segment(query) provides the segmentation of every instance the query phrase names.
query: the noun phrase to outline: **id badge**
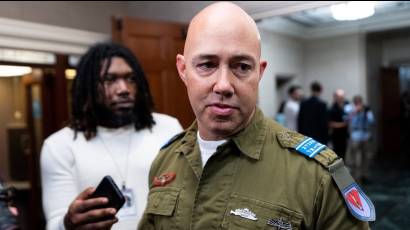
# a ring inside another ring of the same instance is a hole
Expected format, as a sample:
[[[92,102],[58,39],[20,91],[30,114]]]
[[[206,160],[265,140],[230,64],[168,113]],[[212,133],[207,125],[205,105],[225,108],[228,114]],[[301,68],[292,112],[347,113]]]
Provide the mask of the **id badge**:
[[[124,204],[117,214],[117,217],[120,219],[131,218],[129,217],[135,218],[136,214],[137,214],[135,197],[134,196],[133,190],[129,188],[123,188],[121,191],[124,196],[126,200]]]

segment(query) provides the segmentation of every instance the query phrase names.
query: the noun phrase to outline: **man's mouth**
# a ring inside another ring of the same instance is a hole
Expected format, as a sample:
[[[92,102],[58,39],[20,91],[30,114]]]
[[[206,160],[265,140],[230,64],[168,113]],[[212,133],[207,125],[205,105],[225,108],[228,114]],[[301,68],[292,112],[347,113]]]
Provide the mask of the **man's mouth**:
[[[134,106],[134,101],[130,100],[126,100],[128,101],[119,101],[112,104],[113,107],[117,109],[122,109],[133,108]]]
[[[228,116],[232,115],[236,107],[230,105],[219,103],[214,103],[209,105],[210,108],[212,113],[218,116]]]

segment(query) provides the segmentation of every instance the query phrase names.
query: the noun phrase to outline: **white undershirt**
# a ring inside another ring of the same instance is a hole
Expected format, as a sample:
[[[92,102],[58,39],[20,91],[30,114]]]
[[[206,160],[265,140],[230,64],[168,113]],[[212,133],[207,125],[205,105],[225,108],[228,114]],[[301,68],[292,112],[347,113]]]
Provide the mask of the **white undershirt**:
[[[202,166],[204,167],[206,163],[209,159],[216,151],[217,147],[221,145],[226,142],[226,140],[210,141],[203,140],[200,136],[198,130],[197,134],[197,138],[200,150],[202,162]]]

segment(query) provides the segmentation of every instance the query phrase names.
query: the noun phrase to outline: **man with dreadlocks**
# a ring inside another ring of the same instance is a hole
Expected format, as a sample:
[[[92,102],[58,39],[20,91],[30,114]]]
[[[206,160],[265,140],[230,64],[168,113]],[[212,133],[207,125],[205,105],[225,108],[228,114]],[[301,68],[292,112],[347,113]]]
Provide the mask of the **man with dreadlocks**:
[[[43,192],[43,204],[47,222],[47,229],[109,229],[112,225],[114,229],[135,229],[145,207],[148,190],[146,184],[151,163],[163,143],[183,129],[176,119],[163,114],[153,113],[153,104],[147,80],[137,60],[129,49],[117,44],[109,43],[102,43],[94,46],[83,56],[77,68],[77,75],[73,83],[72,94],[72,116],[70,125],[55,133],[46,139],[43,146],[41,156],[41,169]],[[96,186],[105,175],[110,175],[121,188],[124,195],[128,198],[126,204],[119,211],[112,208],[97,208],[109,202],[104,198],[89,198]]]

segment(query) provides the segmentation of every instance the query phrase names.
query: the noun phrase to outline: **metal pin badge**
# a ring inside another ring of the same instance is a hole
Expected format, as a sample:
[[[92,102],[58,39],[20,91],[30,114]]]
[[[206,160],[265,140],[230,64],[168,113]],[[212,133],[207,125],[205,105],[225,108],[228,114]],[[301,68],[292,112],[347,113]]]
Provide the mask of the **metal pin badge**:
[[[285,221],[281,218],[273,218],[275,219],[270,219],[267,221],[267,225],[269,225],[275,227],[279,230],[292,230],[292,226],[291,223]]]
[[[259,219],[257,217],[256,219],[256,214],[251,211],[247,208],[243,208],[245,209],[238,209],[232,210],[231,209],[230,214],[242,217],[243,218],[255,221]]]

